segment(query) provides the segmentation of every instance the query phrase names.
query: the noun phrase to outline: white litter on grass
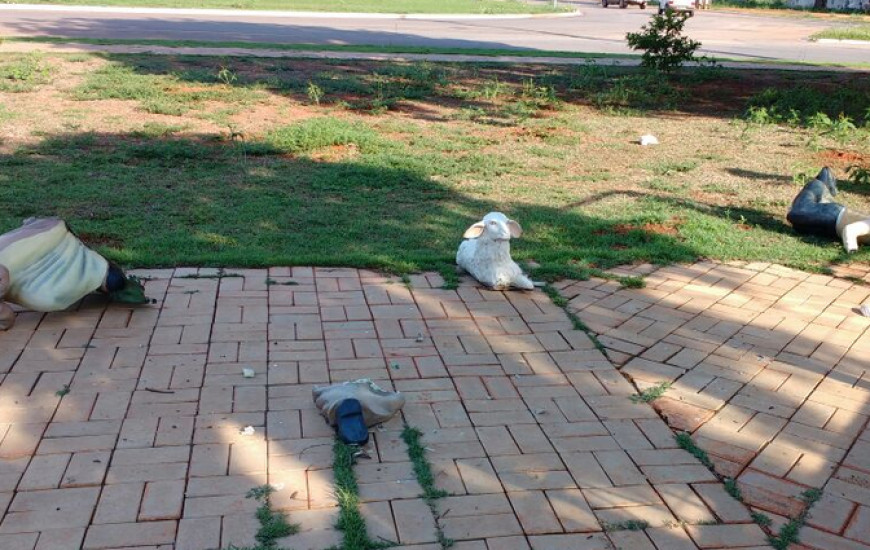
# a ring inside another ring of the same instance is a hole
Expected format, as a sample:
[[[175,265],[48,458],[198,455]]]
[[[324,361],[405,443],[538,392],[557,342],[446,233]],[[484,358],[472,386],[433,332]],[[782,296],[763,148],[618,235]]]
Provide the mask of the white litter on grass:
[[[864,304],[859,307],[859,310],[862,315],[866,317],[870,317],[870,305]]]
[[[255,430],[253,426],[247,426],[241,430],[239,431],[240,435],[250,436],[255,434]]]
[[[655,136],[650,134],[645,135],[641,136],[639,141],[640,145],[644,146],[653,145],[659,145],[659,140]]]
[[[253,369],[249,368],[244,368],[243,367],[242,372],[244,378],[252,378],[255,376],[255,372]]]

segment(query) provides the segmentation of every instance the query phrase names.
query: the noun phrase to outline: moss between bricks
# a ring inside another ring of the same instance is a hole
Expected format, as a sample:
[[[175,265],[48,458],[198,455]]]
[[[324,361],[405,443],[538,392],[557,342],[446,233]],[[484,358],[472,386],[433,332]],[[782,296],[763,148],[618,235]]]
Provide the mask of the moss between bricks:
[[[670,382],[663,382],[639,392],[640,393],[632,395],[628,398],[635,403],[649,403],[659,398],[671,387],[672,383]]]
[[[229,546],[227,550],[273,550],[278,548],[276,540],[295,534],[299,532],[299,524],[289,524],[285,515],[272,509],[270,495],[276,490],[270,485],[263,485],[252,489],[246,494],[246,498],[251,498],[261,503],[256,512],[256,517],[261,524],[255,536],[258,545],[251,547],[243,547]]]
[[[436,536],[442,549],[450,548],[454,543],[453,539],[447,538],[443,531],[440,521],[441,516],[437,504],[437,500],[446,496],[448,492],[436,488],[430,465],[426,457],[425,447],[421,443],[422,433],[419,429],[406,425],[402,433],[402,437],[408,447],[408,455],[411,460],[416,478],[423,491],[422,497],[432,512],[436,527]]]
[[[769,534],[768,539],[772,547],[777,550],[787,550],[791,544],[799,543],[799,532],[808,518],[811,508],[822,496],[822,489],[812,488],[801,493],[800,498],[806,505],[801,513],[783,526],[777,534]],[[733,478],[723,478],[715,470],[714,466],[706,452],[698,447],[687,432],[682,432],[674,436],[679,446],[697,458],[715,475],[723,480],[724,490],[738,502],[744,503],[739,486]],[[754,522],[767,532],[772,524],[771,518],[765,514],[758,512],[752,512],[751,516]]]
[[[392,541],[373,541],[369,537],[364,519],[359,510],[359,489],[353,468],[358,447],[348,445],[336,439],[333,448],[334,457],[333,468],[335,480],[335,493],[340,509],[336,528],[343,533],[343,542],[340,549],[333,548],[329,550],[377,550],[391,547],[397,544]]]
[[[607,350],[598,339],[596,334],[581,320],[573,313],[567,309],[568,301],[560,294],[556,288],[549,284],[547,284],[541,288],[550,298],[555,305],[563,309],[571,321],[574,328],[587,334],[597,349],[607,357]]]

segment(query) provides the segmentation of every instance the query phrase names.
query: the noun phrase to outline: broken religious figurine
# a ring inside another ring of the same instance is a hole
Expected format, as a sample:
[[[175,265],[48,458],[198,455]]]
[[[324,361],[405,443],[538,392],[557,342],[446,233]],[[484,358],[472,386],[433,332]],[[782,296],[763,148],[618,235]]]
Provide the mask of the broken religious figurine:
[[[122,270],[90,249],[73,234],[64,221],[56,218],[29,218],[18,228],[0,236],[0,330],[7,330],[14,322],[14,313],[9,303],[40,312],[47,312],[64,310],[88,294],[99,290],[109,295],[115,301],[130,303],[147,303],[141,283],[136,277],[126,277]]]
[[[857,252],[859,244],[870,243],[870,215],[850,208],[836,202],[832,199],[838,192],[836,179],[828,167],[824,167],[814,179],[806,184],[794,200],[786,217],[796,231],[801,233],[840,239],[847,252]]]
[[[457,252],[456,261],[459,267],[463,269],[484,285],[497,290],[505,290],[512,287],[529,290],[534,289],[534,284],[523,272],[519,265],[512,260],[510,252],[510,239],[521,237],[523,228],[515,221],[507,218],[502,212],[491,212],[481,220],[468,228],[462,236],[466,239],[461,243]]]
[[[405,405],[405,397],[399,392],[384,391],[369,379],[361,379],[333,385],[313,388],[313,396],[317,407],[330,424],[335,427],[341,440],[348,444],[365,445],[368,441],[368,428],[387,421]]]

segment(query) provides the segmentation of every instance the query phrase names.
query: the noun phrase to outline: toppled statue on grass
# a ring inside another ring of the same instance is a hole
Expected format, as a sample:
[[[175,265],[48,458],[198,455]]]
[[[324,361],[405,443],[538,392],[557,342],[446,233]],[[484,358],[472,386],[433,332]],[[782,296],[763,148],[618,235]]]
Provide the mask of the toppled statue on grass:
[[[839,238],[848,253],[857,252],[859,244],[870,243],[870,215],[847,207],[834,201],[833,197],[838,193],[837,182],[832,172],[828,167],[824,167],[814,179],[806,184],[794,200],[787,215],[788,222],[800,233],[832,238]]]
[[[513,287],[528,290],[534,289],[534,283],[525,275],[520,267],[512,260],[510,252],[510,239],[521,237],[523,228],[515,221],[507,218],[502,212],[490,212],[480,221],[470,226],[462,236],[466,239],[460,244],[456,258],[457,264],[484,285],[496,290],[505,290]]]
[[[313,388],[313,396],[317,407],[330,424],[336,428],[339,438],[346,443],[356,445],[365,445],[368,441],[368,429],[392,418],[405,404],[405,397],[399,392],[384,391],[368,378],[333,385]]]
[[[0,236],[0,330],[6,330],[14,324],[14,313],[9,303],[31,310],[41,312],[62,311],[92,292],[101,291],[109,295],[112,300],[127,303],[147,303],[143,288],[138,278],[126,276],[122,270],[86,246],[69,228],[64,221],[56,218],[31,218],[24,221],[21,227]]]

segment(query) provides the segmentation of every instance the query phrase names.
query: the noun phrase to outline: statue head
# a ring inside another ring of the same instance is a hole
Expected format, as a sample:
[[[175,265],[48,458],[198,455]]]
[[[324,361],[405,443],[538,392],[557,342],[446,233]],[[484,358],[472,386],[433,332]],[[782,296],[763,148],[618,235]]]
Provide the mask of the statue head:
[[[508,218],[502,212],[490,212],[480,221],[469,227],[462,236],[467,239],[475,239],[484,236],[492,240],[501,241],[506,241],[512,238],[519,238],[522,234],[522,228],[517,222]]]
[[[149,302],[144,293],[144,286],[139,278],[134,276],[128,276],[114,263],[110,262],[106,278],[103,289],[110,297],[114,301],[122,303],[135,304],[141,304]]]

